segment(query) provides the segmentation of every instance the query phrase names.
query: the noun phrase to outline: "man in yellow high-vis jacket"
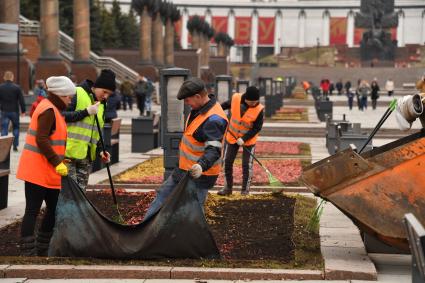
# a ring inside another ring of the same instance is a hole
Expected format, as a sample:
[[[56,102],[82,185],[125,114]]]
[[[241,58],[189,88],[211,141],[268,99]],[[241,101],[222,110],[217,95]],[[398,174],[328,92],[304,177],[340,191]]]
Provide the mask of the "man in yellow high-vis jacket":
[[[115,81],[115,73],[109,69],[104,69],[94,83],[90,80],[86,80],[76,88],[76,94],[63,114],[67,123],[67,134],[68,134],[65,158],[71,160],[68,163],[69,174],[79,185],[84,191],[88,183],[88,179],[90,172],[91,164],[96,158],[96,151],[100,136],[96,124],[95,117],[96,115],[102,130],[104,123],[104,111],[106,100],[116,88]],[[110,157],[109,153],[104,154],[101,152],[102,161],[106,163],[110,161]]]

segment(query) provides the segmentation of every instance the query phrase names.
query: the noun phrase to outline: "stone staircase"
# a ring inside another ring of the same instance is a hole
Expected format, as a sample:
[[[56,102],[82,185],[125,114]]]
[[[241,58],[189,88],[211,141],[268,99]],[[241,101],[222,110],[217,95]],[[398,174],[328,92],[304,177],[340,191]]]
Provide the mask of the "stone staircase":
[[[110,69],[116,73],[117,82],[119,83],[128,77],[131,82],[136,82],[138,77],[138,73],[132,69],[111,57],[100,56],[93,52],[90,52],[90,60],[98,70],[104,69],[106,68]],[[63,32],[59,30],[59,41],[60,55],[67,63],[71,63],[74,58],[74,40],[69,36]],[[38,36],[40,31],[40,25],[38,21],[33,21],[26,18],[21,15],[20,18],[20,31],[22,35],[34,35]]]

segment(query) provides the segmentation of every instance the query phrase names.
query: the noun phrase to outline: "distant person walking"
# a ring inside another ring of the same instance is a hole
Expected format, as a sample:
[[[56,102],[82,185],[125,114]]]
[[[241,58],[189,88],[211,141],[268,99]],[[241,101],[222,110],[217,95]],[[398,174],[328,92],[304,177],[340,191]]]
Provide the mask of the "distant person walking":
[[[372,105],[372,109],[375,110],[377,105],[377,101],[379,98],[379,94],[380,88],[376,78],[372,81],[371,86],[371,93]]]
[[[351,89],[349,89],[347,93],[348,102],[349,110],[352,110],[354,97],[355,95],[353,90]]]
[[[152,81],[148,78],[147,79],[147,89],[145,102],[146,116],[150,116],[151,115],[152,101],[152,95],[155,90],[155,86],[154,86]]]
[[[371,87],[370,86],[366,80],[362,80],[360,84],[358,92],[359,92],[360,100],[360,110],[363,111],[367,109],[367,99],[371,91]]]
[[[133,104],[133,86],[131,82],[129,81],[129,77],[126,77],[126,78],[122,83],[120,87],[120,90],[122,98],[123,110],[126,111],[127,109],[127,105],[130,110],[132,110]]]
[[[140,114],[140,116],[143,116],[144,114],[145,106],[146,94],[148,90],[148,83],[147,79],[143,76],[139,76],[138,80],[135,85],[134,87],[134,91],[136,98],[137,102],[137,106],[139,110]]]
[[[394,82],[390,77],[386,82],[385,87],[386,92],[387,90],[388,96],[392,96],[394,93],[395,86]]]
[[[6,71],[3,78],[5,82],[2,84],[0,84],[0,98],[1,120],[2,131],[1,132],[1,136],[7,136],[8,132],[9,122],[12,122],[14,139],[13,142],[13,150],[18,152],[19,138],[19,129],[20,123],[19,108],[20,108],[22,116],[24,116],[26,111],[25,104],[22,91],[19,85],[13,83],[14,78],[14,74],[10,71]]]
[[[121,107],[121,96],[117,90],[116,90],[107,98],[105,108],[105,123],[111,123],[111,120],[117,118],[118,116],[117,109],[118,111]]]
[[[352,86],[351,81],[348,80],[344,85],[344,87],[347,95],[349,93]]]
[[[340,95],[342,94],[343,88],[343,86],[344,88],[343,83],[341,78],[336,84],[335,86],[337,91],[337,94]],[[350,86],[351,88],[351,85]]]

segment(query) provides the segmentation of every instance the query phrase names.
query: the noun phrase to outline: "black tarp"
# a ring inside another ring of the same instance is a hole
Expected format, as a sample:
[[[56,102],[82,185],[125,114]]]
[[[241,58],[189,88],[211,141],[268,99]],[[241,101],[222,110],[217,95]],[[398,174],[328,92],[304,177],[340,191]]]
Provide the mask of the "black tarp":
[[[204,214],[198,201],[194,182],[186,175],[158,212],[146,221],[136,225],[122,225],[115,222],[102,215],[87,198],[84,193],[72,179],[68,177],[62,178],[62,188],[59,198],[56,213],[56,222],[53,236],[50,243],[49,256],[86,257],[113,259],[147,259],[170,258],[220,258],[219,251],[206,221]]]

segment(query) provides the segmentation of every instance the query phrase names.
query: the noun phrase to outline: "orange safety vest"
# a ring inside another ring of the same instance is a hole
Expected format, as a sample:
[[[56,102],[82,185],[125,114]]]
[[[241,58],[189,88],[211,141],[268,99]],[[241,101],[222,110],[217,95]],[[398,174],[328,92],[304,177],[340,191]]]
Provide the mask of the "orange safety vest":
[[[49,109],[53,109],[54,111],[56,122],[56,128],[52,135],[49,138],[52,147],[56,154],[63,158],[65,153],[67,134],[66,123],[59,110],[47,99],[43,99],[37,107],[34,112],[27,132],[26,139],[18,167],[17,174],[17,178],[29,182],[51,189],[61,189],[61,176],[57,173],[55,169],[41,152],[36,142],[36,137],[38,126],[38,116]]]
[[[238,138],[239,138],[246,134],[252,128],[253,124],[261,112],[265,107],[261,104],[256,105],[258,106],[248,108],[242,117],[241,116],[240,108],[242,95],[240,93],[236,93],[232,95],[231,110],[231,116],[228,131],[226,135],[226,139],[229,144],[235,144]],[[243,144],[247,146],[255,144],[258,137],[259,133],[258,133],[250,139]]]
[[[224,119],[228,122],[227,116],[221,107],[217,102],[210,110],[205,113],[198,115],[188,126],[188,123],[190,116],[188,117],[182,139],[179,146],[179,167],[180,169],[188,171],[193,165],[197,163],[198,159],[204,154],[204,150],[208,142],[200,142],[196,140],[193,136],[195,132],[209,117],[213,115],[217,115]],[[220,157],[213,165],[212,167],[202,173],[202,175],[211,175],[209,176],[219,175],[221,170],[222,158]]]

